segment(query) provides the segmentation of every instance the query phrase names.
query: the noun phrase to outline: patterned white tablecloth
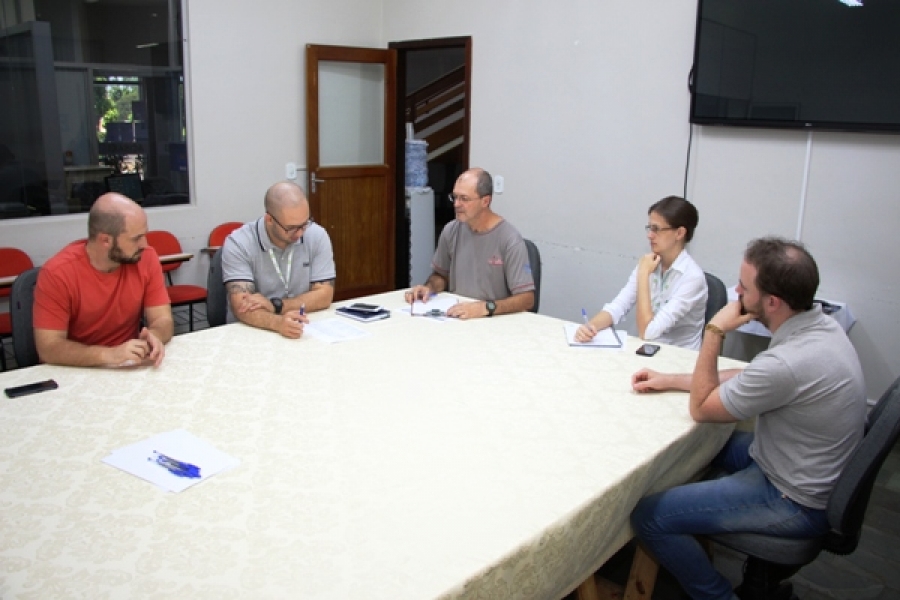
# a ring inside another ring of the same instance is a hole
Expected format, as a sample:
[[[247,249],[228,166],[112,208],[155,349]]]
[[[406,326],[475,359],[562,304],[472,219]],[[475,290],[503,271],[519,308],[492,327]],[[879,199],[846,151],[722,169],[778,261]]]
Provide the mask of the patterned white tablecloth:
[[[464,322],[395,316],[384,321],[355,325],[373,334],[361,340],[329,345],[314,339],[286,340],[273,333],[234,324],[174,338],[161,369],[109,370],[40,366],[0,374],[2,388],[54,377],[60,389],[0,403],[0,598],[386,598],[559,598],[574,588],[631,537],[626,517],[642,495],[686,480],[709,460],[728,437],[731,426],[695,425],[689,417],[686,394],[635,395],[630,391],[629,374],[644,365],[663,370],[691,370],[696,353],[666,346],[652,359],[634,355],[639,340],[630,339],[624,353],[568,347],[560,320],[527,314]],[[241,466],[176,495],[167,493],[100,462],[111,451],[161,432],[184,428],[241,461]],[[388,306],[400,306],[399,292],[373,298]],[[329,311],[310,316],[313,321],[334,316]]]

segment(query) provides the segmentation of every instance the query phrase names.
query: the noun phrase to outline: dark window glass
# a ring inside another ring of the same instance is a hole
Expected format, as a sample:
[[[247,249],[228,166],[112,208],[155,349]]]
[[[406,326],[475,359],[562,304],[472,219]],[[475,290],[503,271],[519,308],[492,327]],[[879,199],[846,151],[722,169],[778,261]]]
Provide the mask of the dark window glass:
[[[189,203],[189,193],[184,92],[181,3],[164,0],[144,0],[140,2],[110,2],[95,0],[13,0],[0,4],[0,218],[76,213],[87,211],[98,196],[109,190],[125,192],[146,207]]]

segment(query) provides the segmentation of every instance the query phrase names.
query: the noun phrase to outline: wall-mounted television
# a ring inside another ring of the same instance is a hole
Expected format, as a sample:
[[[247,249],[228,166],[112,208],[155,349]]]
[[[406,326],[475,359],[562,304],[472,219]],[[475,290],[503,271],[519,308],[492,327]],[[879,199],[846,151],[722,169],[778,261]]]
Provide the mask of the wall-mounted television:
[[[835,130],[900,132],[900,0],[698,0],[698,13],[691,90],[690,122],[694,124]]]

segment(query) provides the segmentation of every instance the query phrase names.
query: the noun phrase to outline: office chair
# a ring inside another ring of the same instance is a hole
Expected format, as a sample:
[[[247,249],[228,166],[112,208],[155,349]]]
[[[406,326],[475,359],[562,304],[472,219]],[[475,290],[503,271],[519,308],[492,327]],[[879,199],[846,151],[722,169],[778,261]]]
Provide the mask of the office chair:
[[[726,305],[728,301],[728,297],[726,288],[722,281],[717,276],[704,272],[708,287],[708,296],[705,314],[705,324],[709,322],[714,315]]]
[[[24,251],[14,248],[0,248],[0,277],[20,276],[24,272],[34,267],[32,260]],[[12,327],[11,314],[3,311],[0,315],[0,365],[5,372],[7,366],[5,348],[3,344],[3,339],[12,336]],[[11,287],[0,288],[0,298],[11,297]]]
[[[529,312],[538,313],[540,297],[541,275],[542,268],[540,254],[538,248],[531,240],[525,239],[529,262],[535,286],[534,295],[534,304]]]
[[[188,305],[189,311],[189,330],[193,332],[194,326],[193,305],[196,303],[205,302],[207,298],[207,290],[200,286],[185,284],[173,285],[171,273],[180,267],[180,263],[162,264],[162,269],[166,276],[168,283],[167,289],[172,307]],[[182,249],[176,237],[169,231],[157,230],[147,232],[147,240],[160,256],[183,253]]]
[[[36,267],[28,270],[19,275],[13,284],[10,296],[10,309],[14,355],[18,367],[28,367],[39,363],[39,357],[36,349],[33,325],[33,315],[34,293],[40,267]]]
[[[735,592],[744,600],[792,598],[792,584],[781,582],[815,559],[822,550],[841,555],[851,554],[856,548],[860,538],[864,517],[876,477],[883,463],[900,436],[900,378],[898,378],[882,396],[869,415],[866,433],[838,478],[829,499],[826,511],[831,530],[818,538],[794,539],[750,533],[717,534],[708,536],[710,540],[747,555],[743,582]]]
[[[222,263],[222,250],[220,247],[212,257],[208,273],[207,286],[207,320],[210,327],[214,327],[226,324],[228,298],[223,280]]]

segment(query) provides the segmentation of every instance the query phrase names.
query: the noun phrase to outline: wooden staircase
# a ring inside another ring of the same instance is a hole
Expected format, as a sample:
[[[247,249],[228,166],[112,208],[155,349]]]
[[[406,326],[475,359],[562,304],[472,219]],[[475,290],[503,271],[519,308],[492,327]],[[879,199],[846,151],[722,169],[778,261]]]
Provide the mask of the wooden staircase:
[[[433,160],[463,144],[465,133],[465,67],[461,66],[408,95],[405,100],[406,122],[414,124],[415,139],[424,140],[428,143],[428,161]]]

